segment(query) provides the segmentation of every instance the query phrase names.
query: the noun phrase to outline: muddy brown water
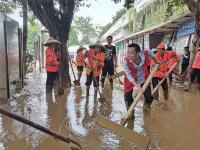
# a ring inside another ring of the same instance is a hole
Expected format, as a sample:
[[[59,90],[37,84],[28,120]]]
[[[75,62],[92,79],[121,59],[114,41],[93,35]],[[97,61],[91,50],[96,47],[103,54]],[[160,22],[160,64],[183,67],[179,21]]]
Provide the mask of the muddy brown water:
[[[28,76],[27,85],[21,92],[16,92],[14,96],[9,100],[5,101],[1,100],[0,105],[5,108],[32,121],[59,133],[65,136],[69,135],[82,145],[85,150],[124,150],[139,149],[135,144],[128,141],[113,132],[96,125],[95,124],[95,117],[99,115],[104,117],[114,122],[119,123],[121,119],[126,112],[126,109],[123,98],[123,92],[116,84],[113,91],[111,91],[108,85],[103,92],[107,100],[112,104],[108,107],[102,106],[93,95],[93,89],[91,86],[90,95],[88,99],[85,97],[84,76],[82,79],[82,87],[73,87],[65,90],[64,96],[58,96],[55,89],[51,94],[45,94],[45,73],[39,74],[37,72]],[[200,94],[197,92],[185,92],[179,89],[171,87],[170,90],[170,99],[166,105],[161,101],[155,101],[151,110],[143,110],[143,102],[141,99],[138,103],[134,113],[135,119],[127,122],[127,127],[135,132],[151,138],[151,142],[148,149],[153,150],[198,150],[200,147],[200,108]],[[65,150],[69,149],[69,145],[59,141],[37,130],[2,115],[0,115],[0,150],[56,150]]]

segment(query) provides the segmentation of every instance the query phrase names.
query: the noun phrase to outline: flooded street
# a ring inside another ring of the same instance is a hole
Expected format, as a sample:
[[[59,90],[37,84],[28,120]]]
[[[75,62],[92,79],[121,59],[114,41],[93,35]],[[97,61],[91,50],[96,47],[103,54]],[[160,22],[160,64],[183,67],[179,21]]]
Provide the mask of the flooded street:
[[[112,92],[109,87],[105,87],[103,92],[106,98],[111,104],[110,106],[103,106],[93,95],[93,87],[91,87],[90,94],[91,95],[88,99],[85,97],[86,91],[84,84],[85,79],[83,75],[82,82],[82,87],[73,87],[66,89],[63,96],[58,96],[55,89],[51,94],[45,94],[45,83],[46,75],[45,73],[39,74],[36,72],[32,74],[29,74],[26,87],[20,92],[16,92],[14,96],[9,101],[0,101],[1,106],[36,123],[46,127],[67,137],[69,135],[83,146],[83,149],[90,150],[118,150],[139,149],[135,144],[130,142],[116,134],[95,124],[95,118],[98,116],[102,116],[114,122],[119,123],[121,119],[126,112],[126,109],[123,97],[123,91],[116,85]],[[199,125],[200,127],[200,93],[186,92],[185,91],[172,87],[170,89],[170,100],[166,106],[163,105],[162,100],[160,102],[154,101],[152,111],[143,110],[143,101],[140,100],[136,108],[133,121],[128,121],[127,126],[135,132],[151,138],[151,142],[148,149],[153,150],[198,150],[200,146],[199,140],[200,136]],[[46,149],[51,150],[65,150],[69,149],[69,145],[53,138],[37,130],[2,115],[0,115],[0,150],[42,150]]]

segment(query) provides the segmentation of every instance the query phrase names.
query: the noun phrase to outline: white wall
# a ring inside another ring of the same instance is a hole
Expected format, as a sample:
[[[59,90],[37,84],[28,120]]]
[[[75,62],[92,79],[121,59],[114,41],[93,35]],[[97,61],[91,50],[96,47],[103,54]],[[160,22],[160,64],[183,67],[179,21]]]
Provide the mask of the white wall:
[[[134,7],[135,7],[137,12],[141,10],[147,5],[151,2],[155,0],[135,0]]]

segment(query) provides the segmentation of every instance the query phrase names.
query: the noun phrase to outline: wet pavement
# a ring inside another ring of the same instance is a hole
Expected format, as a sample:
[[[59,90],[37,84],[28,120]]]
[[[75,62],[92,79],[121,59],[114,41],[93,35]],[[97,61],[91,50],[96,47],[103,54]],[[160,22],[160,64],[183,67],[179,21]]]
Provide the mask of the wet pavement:
[[[86,91],[84,84],[85,79],[84,74],[82,80],[82,87],[73,87],[66,89],[63,96],[58,96],[56,88],[51,94],[45,94],[45,82],[46,74],[35,72],[33,74],[29,74],[26,82],[27,84],[23,90],[15,93],[15,95],[9,100],[5,101],[1,100],[0,105],[5,108],[36,123],[46,127],[65,136],[69,136],[72,137],[83,146],[83,149],[90,150],[124,150],[139,149],[135,144],[130,142],[116,134],[95,124],[95,117],[102,116],[114,122],[119,123],[126,111],[125,104],[123,98],[123,91],[121,86],[116,84],[113,91],[110,90],[109,86],[106,86],[103,92],[107,100],[111,103],[110,106],[102,105],[93,95],[94,92],[92,86],[90,92],[90,96],[88,99],[85,97]],[[134,120],[129,120],[126,126],[136,132],[144,136],[147,136],[151,138],[151,142],[148,149],[153,150],[198,150],[200,146],[200,133],[199,129],[200,123],[200,96],[199,92],[185,92],[178,88],[170,87],[170,99],[167,104],[163,102],[162,98],[158,101],[154,101],[153,106],[151,110],[143,110],[143,101],[140,100],[135,110],[134,116]],[[46,149],[51,150],[65,150],[69,149],[69,145],[59,141],[37,130],[2,115],[0,115],[0,150],[42,150]]]

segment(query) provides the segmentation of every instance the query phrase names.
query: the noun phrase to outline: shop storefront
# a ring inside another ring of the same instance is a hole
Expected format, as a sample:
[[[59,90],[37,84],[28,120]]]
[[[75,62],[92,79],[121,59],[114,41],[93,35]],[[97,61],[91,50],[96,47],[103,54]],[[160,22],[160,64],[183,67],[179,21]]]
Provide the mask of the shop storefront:
[[[191,44],[190,44],[192,40],[193,36],[193,35],[195,32],[195,20],[196,19],[192,18],[188,20],[182,23],[181,23],[179,27],[176,35],[176,39],[173,44],[173,46],[178,54],[183,55],[184,51],[184,47],[186,46],[190,46],[190,50],[191,48]]]

